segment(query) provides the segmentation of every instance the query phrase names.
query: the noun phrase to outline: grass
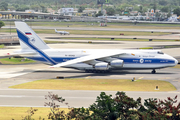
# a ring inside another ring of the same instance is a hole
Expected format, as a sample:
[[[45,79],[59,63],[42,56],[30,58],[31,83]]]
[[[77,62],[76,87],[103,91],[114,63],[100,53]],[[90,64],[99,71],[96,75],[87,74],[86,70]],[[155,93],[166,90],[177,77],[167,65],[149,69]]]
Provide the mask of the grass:
[[[24,117],[28,115],[28,112],[27,111],[31,109],[27,107],[0,107],[0,120],[12,120],[12,117],[15,120],[22,120],[22,117]],[[38,109],[32,117],[33,119],[38,120],[39,120],[40,116],[42,118],[45,118],[45,120],[49,119],[48,118],[47,116],[50,111],[50,108],[35,108],[33,109]],[[69,111],[67,107],[67,110],[66,108],[62,108],[59,110],[63,110],[67,113]]]
[[[174,46],[168,45],[170,46],[164,46],[164,48],[179,48],[180,46],[180,45],[172,45]]]
[[[1,46],[0,44],[0,49],[4,48],[5,47],[3,43]]]
[[[157,91],[154,87],[159,86],[159,91],[175,91],[176,89],[173,85],[168,82],[164,81],[156,80],[138,80],[134,82],[130,81],[132,80],[116,79],[84,79],[78,78],[80,79],[67,79],[59,80],[55,79],[41,80],[30,82],[13,86],[9,87],[11,88],[20,89],[46,89],[65,90],[94,90],[121,91]]]
[[[29,59],[23,58],[15,58],[11,57],[11,59],[7,58],[0,59],[0,62],[3,64],[23,64],[30,63],[34,63],[35,61]]]
[[[141,49],[153,49],[153,47],[146,47],[144,48],[138,48]]]

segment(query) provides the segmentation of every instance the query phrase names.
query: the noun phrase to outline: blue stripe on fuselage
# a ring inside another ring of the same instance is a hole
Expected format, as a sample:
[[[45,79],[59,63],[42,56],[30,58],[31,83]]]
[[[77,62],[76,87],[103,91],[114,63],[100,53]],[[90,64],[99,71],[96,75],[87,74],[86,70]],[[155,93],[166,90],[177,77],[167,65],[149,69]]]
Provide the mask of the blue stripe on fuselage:
[[[44,57],[44,59],[51,63],[51,64],[56,65],[57,63],[49,57],[48,58],[48,54],[47,56],[43,51],[40,50],[29,42],[29,38],[22,33],[17,29],[18,36],[20,39],[22,41],[31,48],[39,53],[40,55]]]
[[[144,60],[143,63],[140,63],[140,59],[136,58],[138,59],[130,58],[121,58],[119,59],[124,60],[124,64],[174,64],[175,62],[174,60],[166,59],[154,59],[156,58],[150,59],[142,59]],[[53,57],[50,59],[52,59],[57,62],[59,63],[69,61],[67,60],[77,59],[75,58],[61,57]],[[27,58],[39,61],[46,62],[46,60],[44,58],[40,57],[27,57]]]
[[[76,59],[74,58],[62,58],[52,57],[54,58],[50,58],[52,59],[56,62],[61,63],[61,62],[65,62],[69,60]],[[47,61],[42,57],[26,57],[26,58],[38,61],[45,62]]]
[[[170,64],[174,64],[176,62],[174,60],[168,59],[161,59],[159,58],[155,59],[157,58],[119,58],[124,61],[125,64],[132,64],[137,63],[142,64],[152,64],[150,63],[155,64],[168,64],[166,63]],[[141,63],[140,60],[142,59],[144,61]]]

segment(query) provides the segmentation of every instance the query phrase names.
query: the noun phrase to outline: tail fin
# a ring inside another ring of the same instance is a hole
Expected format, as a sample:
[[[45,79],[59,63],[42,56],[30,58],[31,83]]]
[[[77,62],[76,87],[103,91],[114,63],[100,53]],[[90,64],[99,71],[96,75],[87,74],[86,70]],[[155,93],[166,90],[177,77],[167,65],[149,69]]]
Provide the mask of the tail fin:
[[[25,49],[28,50],[28,49],[30,50],[32,49],[37,51],[37,49],[50,49],[43,40],[41,40],[37,34],[24,22],[19,21],[15,21],[15,25],[17,30],[17,33],[19,38],[20,44],[22,49],[25,50]]]
[[[53,65],[54,65],[58,64],[44,52],[43,53],[43,49],[50,49],[46,44],[45,42],[41,40],[35,32],[24,22],[15,22],[16,28],[17,28],[17,32],[20,42],[21,46],[23,50],[33,50],[40,54],[45,60]]]
[[[55,31],[56,32],[57,32],[56,28]]]

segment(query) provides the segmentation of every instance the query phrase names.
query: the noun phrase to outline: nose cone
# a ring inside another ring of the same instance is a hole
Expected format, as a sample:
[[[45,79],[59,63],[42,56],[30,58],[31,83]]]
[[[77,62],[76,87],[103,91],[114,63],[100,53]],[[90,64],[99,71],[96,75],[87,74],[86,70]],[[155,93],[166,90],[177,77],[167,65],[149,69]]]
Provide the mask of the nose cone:
[[[178,60],[175,59],[175,65],[179,64],[178,63]]]

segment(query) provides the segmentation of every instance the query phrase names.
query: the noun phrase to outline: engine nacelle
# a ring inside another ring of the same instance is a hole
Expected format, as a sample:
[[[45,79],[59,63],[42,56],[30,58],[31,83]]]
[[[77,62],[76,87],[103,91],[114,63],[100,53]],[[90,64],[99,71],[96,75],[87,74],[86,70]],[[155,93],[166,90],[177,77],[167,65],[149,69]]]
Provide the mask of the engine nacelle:
[[[94,68],[97,70],[108,70],[109,68],[109,67],[108,63],[102,62],[100,63],[98,63],[94,65]]]
[[[114,60],[110,62],[110,65],[113,67],[123,67],[124,61],[122,60]]]

